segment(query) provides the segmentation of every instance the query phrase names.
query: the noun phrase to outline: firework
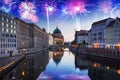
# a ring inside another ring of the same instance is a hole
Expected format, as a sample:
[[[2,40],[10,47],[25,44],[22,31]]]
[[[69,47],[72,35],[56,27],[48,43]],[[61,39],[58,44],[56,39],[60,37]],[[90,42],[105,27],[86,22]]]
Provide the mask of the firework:
[[[22,2],[19,7],[19,13],[22,19],[25,19],[25,20],[30,20],[30,21],[37,21],[38,19],[36,15],[36,10],[35,10],[36,9],[35,5],[32,2]],[[34,20],[33,19],[34,19]],[[36,20],[35,19],[36,19]]]
[[[12,0],[3,0],[4,4],[8,4],[12,2]]]
[[[98,6],[101,11],[106,14],[110,12],[112,9],[112,7],[113,5],[111,0],[102,0],[104,1],[100,1]]]
[[[88,12],[86,8],[86,6],[85,2],[78,0],[73,1],[75,2],[71,1],[69,2],[68,5],[68,10],[69,14],[73,15],[80,14],[78,13],[82,14],[83,12],[83,14]]]

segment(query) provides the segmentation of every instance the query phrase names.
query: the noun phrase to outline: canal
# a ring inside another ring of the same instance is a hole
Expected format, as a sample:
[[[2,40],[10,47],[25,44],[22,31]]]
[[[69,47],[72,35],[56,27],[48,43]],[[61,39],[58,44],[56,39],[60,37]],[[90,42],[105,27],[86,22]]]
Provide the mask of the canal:
[[[88,57],[85,55],[79,55],[75,56],[67,47],[64,51],[57,51],[51,52],[53,51],[45,52],[39,52],[26,55],[25,59],[23,61],[7,74],[3,80],[38,80],[120,80],[120,62],[118,61],[110,60],[112,61],[101,59],[100,59],[93,57]]]

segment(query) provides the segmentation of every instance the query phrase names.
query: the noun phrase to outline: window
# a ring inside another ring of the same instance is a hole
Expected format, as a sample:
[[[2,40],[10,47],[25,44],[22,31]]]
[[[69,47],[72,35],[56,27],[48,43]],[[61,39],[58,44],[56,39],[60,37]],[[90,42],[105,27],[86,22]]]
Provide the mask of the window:
[[[8,22],[8,19],[6,19],[6,22]]]
[[[2,17],[2,21],[4,21],[4,17]]]
[[[2,22],[2,26],[4,26],[4,22]]]
[[[8,27],[8,24],[6,24],[6,27]]]
[[[11,28],[13,28],[13,25],[11,25]]]
[[[14,34],[16,34],[16,31],[14,31]]]
[[[11,30],[11,33],[13,33],[13,30]]]
[[[11,20],[11,23],[13,23],[13,20]]]
[[[9,32],[8,28],[7,30],[6,28],[6,32]]]
[[[2,32],[4,32],[4,28],[2,26]]]

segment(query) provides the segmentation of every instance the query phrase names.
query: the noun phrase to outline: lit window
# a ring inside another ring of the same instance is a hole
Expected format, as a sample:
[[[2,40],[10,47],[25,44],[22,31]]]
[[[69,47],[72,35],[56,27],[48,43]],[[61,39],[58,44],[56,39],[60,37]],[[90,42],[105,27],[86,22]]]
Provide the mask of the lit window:
[[[16,27],[17,26],[14,26],[14,30]]]
[[[13,25],[11,25],[11,28],[13,28]]]
[[[8,24],[6,24],[6,27],[8,27]]]
[[[8,22],[8,19],[6,19],[6,22]]]
[[[11,20],[11,23],[13,23],[13,20]]]
[[[6,32],[9,32],[8,28],[7,30],[6,28]]]
[[[4,22],[2,22],[2,26],[4,26]]]
[[[13,30],[11,30],[11,33],[13,33]]]
[[[3,33],[4,32],[4,28],[2,28]]]
[[[16,34],[16,31],[14,31],[14,34]]]

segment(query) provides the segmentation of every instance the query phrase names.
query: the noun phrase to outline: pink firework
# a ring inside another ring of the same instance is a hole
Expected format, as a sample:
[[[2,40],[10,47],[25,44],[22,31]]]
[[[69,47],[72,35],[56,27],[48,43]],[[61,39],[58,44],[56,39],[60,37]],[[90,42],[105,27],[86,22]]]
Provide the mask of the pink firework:
[[[81,14],[82,13],[87,13],[88,12],[86,8],[86,4],[85,4],[84,0],[83,1],[81,0],[82,1],[78,0],[73,1],[75,2],[71,1],[69,2],[68,6],[68,10],[70,14],[75,15],[79,13]]]
[[[100,2],[99,1],[99,6],[98,6],[102,12],[106,14],[110,12],[112,9],[112,1],[110,0],[104,0]]]
[[[12,0],[4,0],[4,4],[8,4],[12,2]]]
[[[31,2],[22,2],[19,7],[19,13],[22,19],[29,20],[33,22],[37,22],[38,21],[38,17],[36,15],[36,10],[34,9],[36,9],[35,5]],[[36,20],[35,21],[35,19],[36,19]]]

